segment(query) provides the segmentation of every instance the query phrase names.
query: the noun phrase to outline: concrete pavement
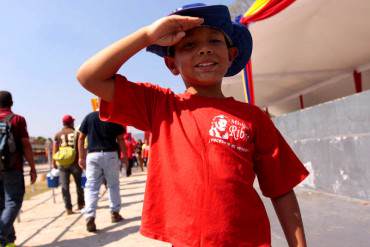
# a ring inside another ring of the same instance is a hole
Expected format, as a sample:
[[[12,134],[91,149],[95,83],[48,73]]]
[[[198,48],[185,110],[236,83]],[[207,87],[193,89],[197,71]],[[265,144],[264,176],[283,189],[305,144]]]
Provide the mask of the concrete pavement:
[[[146,179],[146,173],[136,171],[132,177],[121,177],[121,194],[123,206],[121,212],[126,220],[120,223],[114,224],[110,223],[110,217],[107,194],[103,185],[101,189],[101,197],[99,201],[96,220],[98,233],[88,233],[85,229],[85,221],[82,215],[78,212],[74,215],[66,216],[59,187],[56,191],[56,203],[53,203],[51,190],[24,202],[20,219],[15,225],[17,236],[17,244],[21,246],[56,246],[81,247],[116,246],[135,247],[139,246],[148,247],[168,247],[172,245],[142,237],[138,232],[140,225],[142,205]],[[368,201],[360,201],[302,189],[297,189],[297,193],[303,215],[309,246],[318,247],[353,247],[370,247],[370,205]],[[268,199],[264,199],[269,216],[270,214],[272,233],[272,242],[274,247],[280,247],[287,246],[279,224]],[[72,197],[72,202],[77,202],[73,183],[71,183]]]

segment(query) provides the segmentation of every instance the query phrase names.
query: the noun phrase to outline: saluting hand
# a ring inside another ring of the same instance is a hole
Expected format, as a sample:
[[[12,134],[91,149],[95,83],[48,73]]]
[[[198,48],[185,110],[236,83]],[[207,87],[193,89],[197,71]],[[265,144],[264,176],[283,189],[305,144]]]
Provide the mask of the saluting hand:
[[[203,18],[184,16],[176,15],[172,15],[160,19],[156,21],[147,27],[147,34],[151,43],[163,46],[171,46],[177,43],[185,36],[185,32],[195,27],[200,26],[204,22]]]

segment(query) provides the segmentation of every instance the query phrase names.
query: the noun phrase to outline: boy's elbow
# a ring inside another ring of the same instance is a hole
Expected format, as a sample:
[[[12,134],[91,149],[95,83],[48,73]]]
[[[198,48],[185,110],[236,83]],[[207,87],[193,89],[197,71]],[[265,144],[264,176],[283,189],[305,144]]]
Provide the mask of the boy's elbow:
[[[79,82],[84,88],[88,89],[89,87],[90,81],[89,77],[83,67],[81,67],[77,72],[76,77]]]
[[[79,69],[76,74],[77,79],[81,85],[83,87],[90,92],[103,99],[107,101],[111,101],[113,97],[114,89],[114,81],[111,79],[104,80],[100,79],[98,75],[96,73],[86,66],[86,68],[83,64]]]

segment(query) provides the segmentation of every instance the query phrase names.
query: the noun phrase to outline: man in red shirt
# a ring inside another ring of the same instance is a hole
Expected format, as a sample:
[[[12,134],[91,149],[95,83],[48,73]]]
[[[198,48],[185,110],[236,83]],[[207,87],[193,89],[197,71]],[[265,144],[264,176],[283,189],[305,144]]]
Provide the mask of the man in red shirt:
[[[128,161],[128,166],[126,172],[127,177],[131,176],[132,172],[132,169],[134,165],[134,153],[136,145],[136,140],[132,137],[131,133],[125,133],[124,138],[125,143],[126,147],[126,153]]]
[[[11,132],[14,138],[16,149],[11,155],[10,161],[0,173],[0,246],[3,246],[14,243],[16,238],[13,224],[22,205],[25,189],[23,171],[23,156],[31,167],[30,172],[31,184],[35,183],[37,177],[31,145],[30,143],[25,119],[21,116],[13,113],[11,110],[13,103],[12,97],[10,93],[6,91],[0,91],[0,121],[9,121],[11,128]]]

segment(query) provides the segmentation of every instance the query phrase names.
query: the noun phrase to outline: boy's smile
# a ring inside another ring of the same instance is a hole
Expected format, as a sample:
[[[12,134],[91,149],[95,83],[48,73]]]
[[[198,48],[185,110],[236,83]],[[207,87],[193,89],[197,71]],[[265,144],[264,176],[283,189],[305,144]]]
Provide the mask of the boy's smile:
[[[200,27],[189,30],[181,41],[174,45],[174,57],[166,57],[166,64],[174,74],[181,74],[184,81],[187,86],[210,86],[220,84],[223,78],[237,53],[236,48],[229,48],[226,41],[223,33],[219,30],[207,27]]]

